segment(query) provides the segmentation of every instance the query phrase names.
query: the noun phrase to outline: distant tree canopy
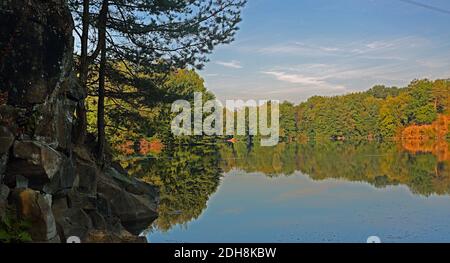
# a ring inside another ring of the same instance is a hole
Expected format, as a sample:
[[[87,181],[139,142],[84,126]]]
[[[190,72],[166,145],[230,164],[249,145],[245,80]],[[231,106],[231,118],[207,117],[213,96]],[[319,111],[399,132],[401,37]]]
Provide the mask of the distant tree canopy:
[[[402,129],[410,125],[423,125],[436,121],[439,114],[450,114],[450,80],[440,80],[432,81],[424,79],[411,82],[409,86],[404,88],[376,86],[366,92],[354,93],[342,96],[328,97],[315,96],[297,106],[287,103],[283,103],[280,108],[281,118],[281,134],[285,136],[301,136],[314,139],[321,138],[330,139],[348,138],[386,138],[398,136]]]

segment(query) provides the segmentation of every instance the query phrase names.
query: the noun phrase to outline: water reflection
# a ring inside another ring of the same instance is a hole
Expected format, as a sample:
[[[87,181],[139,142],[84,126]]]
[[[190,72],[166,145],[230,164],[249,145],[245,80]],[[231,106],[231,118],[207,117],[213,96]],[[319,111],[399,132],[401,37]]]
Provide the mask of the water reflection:
[[[221,171],[219,164],[220,159],[218,146],[210,142],[199,142],[186,144],[178,143],[170,143],[165,146],[163,152],[156,157],[148,158],[136,158],[126,162],[125,165],[132,175],[141,178],[150,183],[160,187],[160,196],[159,217],[154,225],[159,231],[167,231],[173,226],[178,224],[182,225],[198,218],[206,207],[207,202],[209,198],[217,189],[220,183]]]
[[[218,144],[211,141],[191,144],[169,143],[160,155],[154,158],[129,161],[127,165],[131,173],[161,187],[161,197],[160,216],[154,225],[153,232],[163,233],[173,230],[184,229],[209,209],[215,212],[214,207],[207,208],[208,201],[214,196],[224,176],[236,176],[232,181],[234,188],[248,187],[243,193],[248,196],[242,198],[256,201],[254,205],[260,209],[252,213],[256,221],[261,211],[268,213],[285,213],[286,220],[293,220],[289,211],[277,211],[274,207],[254,199],[259,194],[257,189],[250,189],[257,186],[257,177],[248,175],[255,174],[263,174],[267,178],[293,178],[291,185],[287,186],[275,183],[269,186],[272,181],[264,181],[264,187],[278,193],[277,202],[282,202],[283,198],[297,192],[296,198],[307,196],[309,192],[322,193],[335,185],[330,183],[318,184],[329,179],[346,182],[361,182],[370,184],[373,189],[401,185],[417,196],[428,197],[432,195],[440,195],[445,196],[450,194],[450,160],[443,155],[435,154],[443,152],[442,148],[437,150],[421,150],[415,146],[414,150],[405,148],[403,143],[371,143],[367,142],[351,143],[336,142],[332,143],[313,143],[305,144],[283,143],[271,148],[254,145],[250,147],[244,143],[229,144],[223,143]],[[238,205],[227,209],[228,222],[222,222],[223,226],[231,231],[239,231],[231,216],[240,218]],[[357,192],[363,194],[367,189],[363,187],[344,185],[343,189],[353,189],[344,193],[336,190],[336,197]],[[233,190],[229,187],[230,181],[216,198],[223,198],[225,203],[233,199]],[[315,212],[311,210],[311,216],[334,216]],[[310,181],[298,178],[299,174],[308,176]],[[389,199],[390,195],[375,197],[381,200]],[[349,203],[347,207],[340,209],[350,209],[357,204]],[[295,186],[297,181],[306,181],[301,185]],[[306,207],[315,206],[312,200]],[[444,144],[444,152],[448,150],[448,144]],[[418,202],[411,199],[408,204],[414,207],[411,202]],[[201,224],[208,225],[206,218]],[[367,195],[365,199],[375,198]],[[384,209],[389,210],[387,205]]]
[[[432,194],[444,195],[450,193],[450,159],[438,158],[432,151],[416,149],[415,151],[409,151],[397,143],[378,143],[360,142],[355,144],[336,142],[332,143],[288,144],[282,143],[275,147],[269,148],[254,146],[249,153],[244,145],[238,145],[231,149],[223,148],[221,153],[223,160],[221,164],[224,170],[229,171],[238,168],[248,173],[255,172],[260,172],[270,176],[290,175],[297,171],[308,175],[315,180],[323,180],[332,178],[343,179],[349,181],[366,182],[376,187],[382,187],[401,184],[409,187],[413,193],[428,196]],[[448,144],[443,145],[448,150]]]

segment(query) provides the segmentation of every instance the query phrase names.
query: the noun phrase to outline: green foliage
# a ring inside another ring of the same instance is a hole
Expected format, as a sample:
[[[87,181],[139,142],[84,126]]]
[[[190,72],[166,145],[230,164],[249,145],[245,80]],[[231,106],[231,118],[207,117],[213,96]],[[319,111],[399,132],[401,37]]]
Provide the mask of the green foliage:
[[[106,98],[105,104],[109,110],[106,113],[106,137],[110,144],[114,146],[122,144],[128,141],[136,141],[142,138],[158,137],[164,139],[168,138],[172,139],[171,128],[170,123],[175,115],[171,113],[171,103],[179,99],[184,99],[189,101],[193,101],[195,92],[199,92],[203,93],[204,100],[215,99],[214,95],[205,88],[204,81],[195,70],[183,69],[179,69],[172,72],[164,77],[164,81],[159,89],[160,94],[151,97],[152,102],[141,103],[140,99],[132,96],[120,98]],[[87,100],[87,105],[90,110],[87,115],[88,119],[88,128],[91,133],[96,133],[97,110],[96,106],[97,100],[95,96],[90,96]],[[109,83],[106,88],[110,93],[114,92],[114,87],[113,83]],[[128,86],[121,89],[128,90],[132,93],[135,87]],[[119,68],[124,66],[121,62],[115,66]]]
[[[29,222],[18,219],[17,218],[14,210],[8,208],[4,216],[0,220],[0,243],[19,243],[30,242],[32,241],[31,236],[29,232],[31,225]]]
[[[432,99],[432,89],[433,83],[427,80],[423,80],[419,81],[413,81],[408,88],[408,92],[412,99],[408,101],[407,113],[409,122],[417,124],[424,124],[431,123],[436,115],[436,109],[430,104],[433,100]]]
[[[131,175],[138,177],[152,184],[157,185],[160,189],[160,194],[159,217],[155,223],[160,230],[169,230],[173,225],[180,224],[184,224],[198,218],[206,207],[208,199],[217,189],[219,185],[221,176],[221,171],[219,167],[219,151],[216,142],[205,139],[195,139],[188,143],[181,143],[174,141],[168,142],[166,138],[167,145],[163,153],[155,158],[151,158],[132,160],[122,163],[129,171]]]
[[[333,97],[314,97],[302,104],[298,106],[298,122],[299,132],[310,138],[323,138],[327,139],[346,138],[359,138],[371,135],[378,134],[379,129],[377,121],[381,100],[364,93],[354,93],[349,95]]]
[[[382,104],[379,114],[379,127],[380,135],[384,138],[388,138],[396,136],[401,128],[408,124],[407,112],[407,108],[411,99],[407,93],[403,93],[396,97],[388,97]]]
[[[106,142],[107,118],[112,118],[121,125],[135,125],[128,130],[139,128],[135,119],[140,117],[141,113],[131,109],[153,108],[158,102],[172,100],[172,95],[180,95],[179,91],[170,94],[161,87],[165,80],[165,76],[177,69],[191,67],[201,69],[208,60],[208,56],[218,45],[232,43],[241,21],[241,12],[247,0],[199,1],[171,0],[160,1],[148,0],[135,1],[125,0],[69,0],[68,3],[75,22],[76,34],[79,38],[78,75],[81,86],[90,96],[90,104],[97,107],[96,117],[87,117],[84,103],[77,104],[77,115],[75,140],[80,143],[85,139],[84,132],[87,128],[87,120],[92,125],[96,118],[97,144],[97,157],[102,161]],[[121,107],[120,102],[124,102],[126,107]]]
[[[140,178],[160,188],[159,219],[154,223],[162,230],[169,230],[171,226],[178,224],[184,224],[199,217],[205,208],[210,195],[215,192],[219,184],[221,175],[218,152],[215,138],[205,138],[193,136],[173,137],[170,124],[175,114],[171,113],[171,103],[178,99],[183,99],[193,102],[195,92],[202,92],[204,101],[216,98],[204,87],[204,81],[195,70],[182,69],[170,72],[166,77],[161,87],[166,95],[158,97],[152,97],[152,103],[143,105],[133,98],[115,99],[107,98],[106,102],[112,111],[107,112],[107,138],[112,146],[120,145],[128,141],[134,142],[141,138],[148,138],[152,137],[160,139],[164,145],[164,149],[162,153],[156,156],[124,156],[119,152],[115,157],[122,159],[121,163],[129,172],[131,176]],[[95,129],[95,110],[89,113],[92,117],[91,126]],[[91,96],[89,103],[95,103],[95,98]],[[114,87],[107,87],[108,90]],[[132,90],[131,85],[128,89]]]
[[[437,117],[437,113],[435,109],[432,105],[426,105],[417,109],[414,114],[415,118],[415,122],[418,124],[429,124],[433,122]]]
[[[322,97],[316,96],[301,104],[296,107],[297,117],[296,121],[297,132],[312,139],[357,139],[369,137],[374,138],[389,138],[397,136],[401,129],[409,125],[417,125],[430,124],[437,119],[439,114],[448,114],[450,109],[450,81],[446,80],[431,81],[427,80],[415,80],[407,88],[389,88],[382,86],[376,86],[366,92],[356,93],[333,97]],[[292,125],[287,121],[281,120],[281,130],[289,130]]]
[[[377,85],[375,86],[367,92],[367,93],[375,98],[381,99],[385,99],[389,97],[395,97],[399,95],[400,91],[401,90],[396,87],[386,87],[382,85]]]
[[[296,111],[295,106],[291,103],[287,102],[283,102],[285,103],[280,104],[280,125],[281,129],[280,132],[280,136],[286,138],[292,138],[296,136],[297,134],[297,130]]]

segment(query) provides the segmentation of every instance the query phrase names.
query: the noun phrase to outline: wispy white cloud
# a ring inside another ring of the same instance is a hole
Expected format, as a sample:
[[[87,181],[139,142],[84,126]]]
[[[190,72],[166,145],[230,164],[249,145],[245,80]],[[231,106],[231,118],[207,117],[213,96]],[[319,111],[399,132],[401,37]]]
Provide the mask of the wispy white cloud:
[[[287,72],[279,71],[264,71],[263,74],[269,75],[275,77],[277,80],[294,84],[298,84],[305,87],[312,88],[322,88],[333,90],[337,90],[346,89],[341,85],[334,85],[324,80],[323,78],[311,76],[307,76],[300,74],[295,74]]]
[[[316,53],[321,53],[326,54],[324,53],[332,54],[341,51],[340,48],[332,46],[321,46],[313,45],[301,42],[292,42],[288,43],[280,44],[256,49],[259,53],[264,54],[295,54],[299,55],[304,54],[311,54],[311,52]]]
[[[417,59],[416,62],[418,65],[431,69],[443,68],[444,67],[450,68],[450,57],[446,56],[448,57],[443,56],[445,57],[435,58],[433,58]]]
[[[274,76],[279,80],[292,83],[305,84],[314,84],[323,87],[342,87],[344,83],[348,83],[360,79],[379,81],[386,80],[393,81],[397,81],[410,78],[410,76],[404,76],[404,71],[408,72],[408,68],[401,67],[400,63],[389,63],[381,65],[367,65],[355,63],[351,60],[349,63],[331,64],[305,64],[288,67],[278,67],[274,70],[264,72],[273,76]],[[365,89],[369,87],[361,87]]]
[[[209,74],[205,74],[202,76],[209,77],[217,77],[222,76],[220,74],[216,73],[207,73]]]
[[[432,46],[431,42],[418,37],[411,36],[393,39],[372,41],[361,41],[348,43],[344,45],[327,46],[309,45],[301,43],[296,43],[283,49],[279,46],[269,50],[274,53],[277,49],[284,52],[294,52],[292,48],[296,47],[295,51],[312,56],[317,63],[308,63],[297,65],[277,66],[262,70],[264,74],[269,75],[280,81],[298,85],[290,88],[309,87],[314,87],[318,89],[334,91],[339,90],[345,91],[367,89],[372,85],[380,83],[391,84],[405,83],[413,79],[425,76],[430,70],[443,68],[447,63],[443,60],[437,60],[433,58],[417,60],[415,51],[419,52]],[[416,75],[420,71],[423,75]],[[331,54],[335,57],[325,56]]]
[[[296,84],[315,85],[323,85],[324,83],[323,81],[317,78],[304,76],[299,74],[290,74],[285,72],[267,71],[266,72],[262,72],[262,73],[273,76],[277,79],[283,81]]]
[[[367,56],[367,58],[390,59],[397,60],[401,59],[397,53],[400,51],[410,50],[416,48],[422,47],[430,44],[429,41],[423,38],[412,36],[391,39],[375,40],[369,40],[353,42],[339,43],[334,43],[327,45],[321,45],[311,41],[307,43],[301,42],[292,42],[282,43],[270,46],[255,49],[258,53],[266,55],[290,55],[315,57],[330,56],[339,56],[343,57],[354,56]]]
[[[239,69],[243,68],[240,62],[235,60],[231,60],[233,61],[216,61],[215,63],[218,65],[220,65],[228,68]]]
[[[376,41],[366,44],[366,47],[372,50],[375,49],[383,49],[390,48],[395,46],[393,42],[387,41]]]

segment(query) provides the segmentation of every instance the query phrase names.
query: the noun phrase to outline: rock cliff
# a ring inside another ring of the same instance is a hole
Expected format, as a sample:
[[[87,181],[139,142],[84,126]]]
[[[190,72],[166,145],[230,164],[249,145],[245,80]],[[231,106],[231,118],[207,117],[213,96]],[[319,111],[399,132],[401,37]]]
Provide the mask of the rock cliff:
[[[0,5],[0,216],[4,216],[4,211],[8,206],[16,211],[18,217],[31,223],[30,237],[36,242],[65,242],[68,237],[76,236],[85,242],[134,242],[143,241],[135,235],[150,225],[157,216],[158,190],[138,180],[129,178],[124,170],[116,165],[110,165],[102,168],[98,166],[92,153],[92,147],[85,145],[75,145],[71,139],[74,131],[75,109],[78,102],[86,97],[77,83],[73,68],[73,23],[71,15],[64,0],[1,0]]]

